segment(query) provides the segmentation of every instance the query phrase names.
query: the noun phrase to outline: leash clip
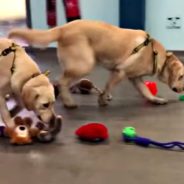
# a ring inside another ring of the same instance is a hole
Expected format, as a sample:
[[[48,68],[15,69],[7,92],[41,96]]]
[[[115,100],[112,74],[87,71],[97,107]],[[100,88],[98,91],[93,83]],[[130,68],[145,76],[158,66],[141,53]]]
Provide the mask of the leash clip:
[[[48,70],[47,70],[43,72],[44,75],[49,76],[50,73],[52,73]]]

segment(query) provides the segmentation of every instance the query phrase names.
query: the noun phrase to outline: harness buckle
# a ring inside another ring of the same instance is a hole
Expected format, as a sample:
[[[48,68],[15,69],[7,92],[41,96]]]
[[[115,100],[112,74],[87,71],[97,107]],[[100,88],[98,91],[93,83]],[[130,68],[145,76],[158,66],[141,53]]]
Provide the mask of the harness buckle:
[[[8,48],[2,51],[2,56],[7,56],[10,52],[14,51],[11,49],[11,47]]]
[[[158,51],[154,50],[154,52],[153,50],[154,56],[158,55]]]
[[[16,50],[17,45],[13,43],[12,46],[9,47],[3,50],[1,54],[3,56],[7,56],[9,53],[17,51]]]
[[[147,36],[146,40],[136,47],[134,48],[131,54],[135,54],[136,53],[141,49],[146,46],[148,46],[149,43],[153,41],[150,37],[148,33]]]
[[[51,72],[48,70],[47,70],[43,72],[44,75],[48,77]]]
[[[12,74],[13,74],[15,70],[15,66],[12,66],[11,69],[10,69]]]
[[[134,47],[132,54],[137,53],[139,50],[140,49],[136,47],[135,49]]]
[[[144,43],[144,46],[147,46],[149,44],[150,40],[151,39],[147,38]]]

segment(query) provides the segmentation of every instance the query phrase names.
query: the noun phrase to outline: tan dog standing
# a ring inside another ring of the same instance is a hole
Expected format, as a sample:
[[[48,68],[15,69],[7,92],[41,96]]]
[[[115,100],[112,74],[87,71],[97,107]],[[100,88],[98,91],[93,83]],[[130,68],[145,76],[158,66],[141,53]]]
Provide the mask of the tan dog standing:
[[[5,96],[9,94],[13,96],[17,102],[19,106],[25,106],[29,111],[34,111],[41,120],[46,123],[50,123],[53,119],[55,115],[53,107],[55,99],[53,86],[50,82],[48,78],[45,74],[42,74],[39,68],[35,62],[26,54],[25,50],[8,39],[2,38],[0,41],[0,80],[1,78],[0,87],[0,113],[3,121],[7,126],[12,127],[14,124],[13,120],[7,107]]]
[[[108,100],[108,95],[115,86],[116,85],[125,78],[129,79],[146,99],[155,104],[164,104],[168,101],[159,97],[153,96],[145,86],[142,77],[146,75],[157,75],[160,80],[169,85],[172,90],[176,92],[180,92],[184,90],[184,69],[183,65],[175,55],[171,53],[167,53],[163,46],[159,42],[154,39],[149,38],[146,32],[138,30],[123,29],[101,22],[82,20],[77,20],[62,26],[47,30],[40,30],[18,29],[13,30],[10,32],[9,37],[18,37],[27,40],[30,44],[35,45],[47,46],[51,42],[57,41],[58,45],[57,53],[59,61],[62,65],[63,73],[60,80],[61,89],[60,91],[63,102],[66,107],[76,107],[76,105],[70,94],[69,89],[70,84],[75,80],[89,74],[96,64],[101,64],[111,72],[111,75],[102,94],[99,97],[99,105],[106,105]]]

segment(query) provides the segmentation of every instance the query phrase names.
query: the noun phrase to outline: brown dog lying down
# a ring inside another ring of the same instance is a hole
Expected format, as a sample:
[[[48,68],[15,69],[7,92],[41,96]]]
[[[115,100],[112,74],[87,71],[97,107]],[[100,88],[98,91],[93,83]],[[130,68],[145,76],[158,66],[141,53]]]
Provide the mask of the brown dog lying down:
[[[60,92],[63,102],[66,107],[76,107],[76,105],[70,94],[69,89],[70,84],[75,80],[89,74],[96,64],[101,64],[111,72],[111,76],[107,83],[103,92],[99,97],[98,101],[100,105],[107,105],[108,95],[115,86],[121,81],[127,77],[145,98],[151,102],[157,104],[163,104],[167,103],[167,100],[159,97],[153,96],[144,84],[142,77],[148,75],[156,75],[160,80],[168,85],[174,92],[182,92],[184,89],[184,67],[180,60],[172,53],[167,53],[163,46],[156,39],[151,39],[147,33],[141,30],[123,29],[101,22],[82,20],[78,20],[49,30],[14,29],[9,33],[9,37],[18,37],[27,40],[30,44],[35,45],[46,46],[51,42],[58,41],[58,48],[57,53],[59,61],[62,65],[63,73],[60,80],[61,89]]]
[[[6,100],[6,95],[8,94],[12,95],[15,99],[19,106],[25,106],[29,110],[34,111],[39,118],[44,122],[50,124],[54,117],[55,117],[55,113],[53,107],[55,99],[54,90],[53,86],[50,82],[48,78],[45,74],[42,74],[39,68],[35,62],[27,55],[24,49],[19,46],[15,44],[10,40],[3,37],[0,41],[0,80],[1,78],[0,85],[0,113],[3,121],[6,125],[10,127],[14,126],[14,122],[9,111],[7,107]]]

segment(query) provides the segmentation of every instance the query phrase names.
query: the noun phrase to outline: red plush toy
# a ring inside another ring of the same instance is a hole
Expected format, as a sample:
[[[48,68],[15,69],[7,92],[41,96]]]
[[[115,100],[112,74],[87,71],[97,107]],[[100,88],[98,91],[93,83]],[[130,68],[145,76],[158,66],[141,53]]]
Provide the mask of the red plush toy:
[[[98,142],[103,141],[107,139],[108,139],[109,135],[108,130],[106,126],[100,123],[90,123],[85,125],[84,125],[78,128],[75,132],[76,136],[80,139],[85,141]]]
[[[156,82],[146,81],[145,84],[150,91],[154,96],[157,95],[158,89],[157,91],[157,86]]]

